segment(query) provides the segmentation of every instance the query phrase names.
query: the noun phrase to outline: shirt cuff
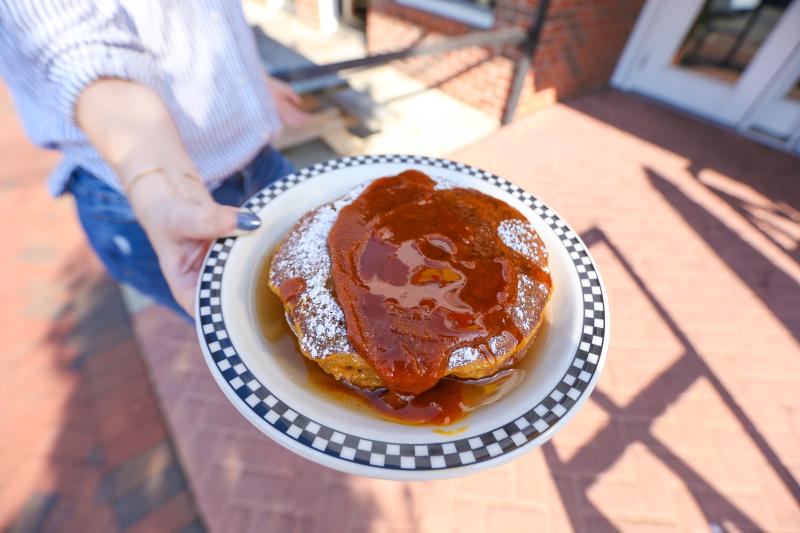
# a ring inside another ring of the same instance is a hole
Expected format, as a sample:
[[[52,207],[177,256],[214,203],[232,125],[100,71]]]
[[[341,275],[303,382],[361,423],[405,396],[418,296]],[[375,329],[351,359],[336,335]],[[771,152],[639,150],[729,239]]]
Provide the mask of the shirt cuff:
[[[89,44],[65,52],[52,62],[48,77],[50,81],[55,87],[56,105],[70,123],[76,125],[75,109],[78,99],[86,87],[98,79],[109,78],[126,80],[150,87],[160,93],[161,89],[160,79],[155,61],[148,52],[131,48],[98,44]]]

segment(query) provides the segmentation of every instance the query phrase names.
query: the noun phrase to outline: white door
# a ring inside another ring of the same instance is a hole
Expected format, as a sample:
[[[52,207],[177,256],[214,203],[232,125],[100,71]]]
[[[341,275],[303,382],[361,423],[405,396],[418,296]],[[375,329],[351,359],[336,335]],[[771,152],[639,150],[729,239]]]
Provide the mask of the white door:
[[[631,36],[612,80],[615,86],[643,93],[789,149],[797,150],[800,133],[800,88],[797,84],[800,77],[800,0],[648,0]]]

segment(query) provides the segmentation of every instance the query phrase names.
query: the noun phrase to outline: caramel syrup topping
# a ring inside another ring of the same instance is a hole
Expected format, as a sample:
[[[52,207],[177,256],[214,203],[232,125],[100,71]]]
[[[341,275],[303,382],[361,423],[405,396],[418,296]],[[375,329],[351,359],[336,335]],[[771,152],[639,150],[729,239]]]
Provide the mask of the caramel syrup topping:
[[[367,187],[357,199],[341,209],[328,237],[332,276],[337,299],[344,313],[348,338],[359,354],[369,362],[390,390],[400,393],[418,394],[434,386],[447,372],[451,351],[464,346],[474,346],[489,354],[488,340],[498,335],[510,335],[518,342],[524,340],[510,313],[516,301],[518,272],[523,271],[550,285],[549,276],[530,261],[504,244],[498,235],[498,225],[505,220],[526,220],[517,210],[501,201],[471,189],[458,188],[435,190],[435,182],[419,171],[406,171],[396,176],[378,179]]]
[[[438,426],[451,424],[463,420],[474,410],[497,401],[515,389],[535,362],[537,350],[536,344],[527,349],[528,354],[519,354],[520,363],[485,378],[474,380],[443,379],[435,386],[419,395],[409,395],[393,392],[383,388],[372,390],[358,388],[327,373],[317,364],[303,355],[297,344],[297,339],[284,318],[285,309],[281,300],[270,290],[256,291],[256,313],[263,339],[273,352],[279,355],[278,360],[284,368],[286,376],[301,375],[305,384],[331,401],[343,406],[364,410],[383,419],[411,425],[425,425]],[[264,287],[268,283],[272,257],[267,257],[259,273],[259,285]],[[547,337],[546,320],[537,331],[537,342]],[[452,431],[464,430],[465,425]],[[286,285],[290,290],[295,285]],[[435,430],[449,433],[449,430]]]

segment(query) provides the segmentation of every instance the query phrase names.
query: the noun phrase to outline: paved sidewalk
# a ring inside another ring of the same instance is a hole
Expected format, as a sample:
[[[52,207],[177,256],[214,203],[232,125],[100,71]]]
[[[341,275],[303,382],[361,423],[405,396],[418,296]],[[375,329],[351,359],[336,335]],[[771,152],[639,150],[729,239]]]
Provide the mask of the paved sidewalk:
[[[612,344],[607,367],[592,398],[570,424],[547,445],[503,467],[463,479],[418,483],[386,482],[343,475],[302,460],[263,437],[230,406],[206,370],[191,329],[159,307],[142,308],[133,319],[166,416],[178,436],[176,444],[209,527],[214,531],[380,532],[677,531],[800,531],[800,394],[800,246],[800,161],[632,96],[606,90],[529,116],[453,156],[508,178],[539,196],[565,217],[583,237],[598,262],[610,295],[613,318]]]
[[[546,446],[500,468],[463,479],[422,483],[386,482],[347,476],[316,466],[278,447],[247,424],[218,391],[200,356],[192,330],[161,308],[146,306],[134,315],[137,342],[116,289],[83,242],[70,201],[49,199],[41,182],[55,159],[28,145],[12,112],[8,93],[0,91],[0,217],[4,225],[0,317],[6,344],[2,353],[0,438],[0,529],[14,531],[198,531],[204,522],[211,531],[323,532],[732,531],[800,531],[800,394],[800,161],[636,98],[611,91],[600,92],[521,120],[453,157],[492,170],[528,188],[565,216],[583,237],[600,265],[611,299],[614,335],[608,364],[595,394],[573,421]]]
[[[10,96],[0,84],[0,224],[3,244],[0,254],[0,321],[3,343],[0,359],[0,530],[16,533],[47,531],[70,532],[197,532],[203,530],[168,434],[116,284],[106,276],[86,244],[69,198],[55,200],[47,195],[44,180],[56,158],[29,145],[12,110]]]

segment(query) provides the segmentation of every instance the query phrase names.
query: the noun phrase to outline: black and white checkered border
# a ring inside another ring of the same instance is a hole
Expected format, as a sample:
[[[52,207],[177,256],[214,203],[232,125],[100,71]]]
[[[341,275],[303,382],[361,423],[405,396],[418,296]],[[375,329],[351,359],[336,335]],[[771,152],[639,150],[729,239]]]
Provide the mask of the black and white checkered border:
[[[220,373],[238,397],[256,414],[277,430],[304,445],[341,460],[381,468],[416,470],[445,469],[487,461],[523,446],[543,433],[565,416],[575,405],[588,386],[597,370],[606,338],[604,296],[597,271],[580,238],[547,206],[517,186],[485,171],[459,163],[435,158],[405,155],[351,156],[326,162],[298,171],[280,180],[251,198],[245,206],[257,211],[288,189],[309,178],[342,168],[379,163],[398,163],[450,169],[487,181],[523,201],[553,229],[570,255],[581,283],[584,306],[583,327],[580,342],[569,369],[557,385],[539,404],[519,418],[482,435],[447,442],[412,445],[367,439],[334,430],[295,411],[269,391],[250,371],[239,356],[228,335],[221,309],[221,282],[225,263],[236,239],[228,238],[214,242],[201,272],[198,316],[204,342]]]

